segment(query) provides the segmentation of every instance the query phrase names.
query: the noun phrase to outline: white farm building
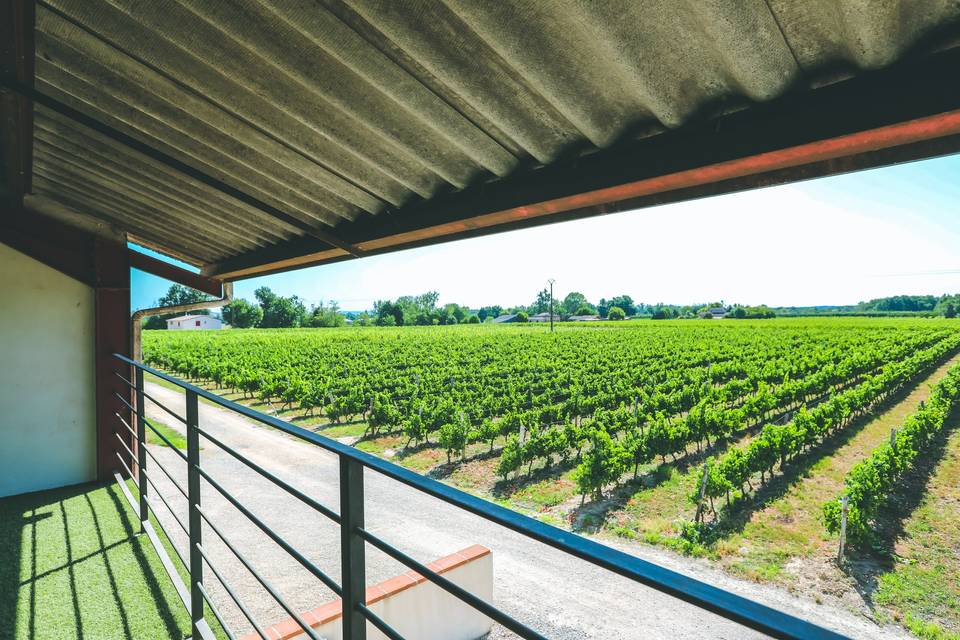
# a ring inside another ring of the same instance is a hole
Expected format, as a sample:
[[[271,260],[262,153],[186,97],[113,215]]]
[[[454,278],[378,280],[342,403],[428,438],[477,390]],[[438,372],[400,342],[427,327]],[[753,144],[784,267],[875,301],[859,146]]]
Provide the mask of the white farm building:
[[[211,316],[205,315],[186,315],[166,320],[168,330],[217,330],[222,328],[222,324],[221,320]]]

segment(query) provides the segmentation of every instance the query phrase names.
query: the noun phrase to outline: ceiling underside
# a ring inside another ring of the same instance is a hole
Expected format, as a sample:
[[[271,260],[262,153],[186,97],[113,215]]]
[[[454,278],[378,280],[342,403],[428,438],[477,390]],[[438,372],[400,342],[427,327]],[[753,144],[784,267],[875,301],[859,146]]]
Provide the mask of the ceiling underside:
[[[554,166],[585,167],[596,157],[793,96],[813,93],[907,57],[921,58],[953,47],[960,15],[959,0],[912,0],[562,1],[411,0],[174,2],[170,0],[42,0],[36,4],[34,88],[41,94],[159,152],[152,157],[37,101],[34,111],[32,201],[38,209],[47,203],[108,221],[142,243],[231,278],[312,262],[395,248],[456,235],[443,231],[442,223],[465,217],[457,197],[480,199],[511,183],[513,208],[536,204],[537,194],[522,191]],[[227,192],[162,160],[169,157],[234,190]],[[344,241],[335,247],[325,233]],[[497,211],[494,203],[477,214]],[[685,138],[691,157],[697,149]]]

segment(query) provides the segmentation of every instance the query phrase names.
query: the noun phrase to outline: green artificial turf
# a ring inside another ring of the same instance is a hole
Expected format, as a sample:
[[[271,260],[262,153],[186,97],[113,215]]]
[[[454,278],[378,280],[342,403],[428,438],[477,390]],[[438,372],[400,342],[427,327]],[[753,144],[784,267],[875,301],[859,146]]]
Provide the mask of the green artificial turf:
[[[138,535],[140,526],[116,483],[76,486],[0,499],[0,638],[12,640],[90,638],[99,640],[130,639],[186,638],[190,631],[189,618],[146,535]]]

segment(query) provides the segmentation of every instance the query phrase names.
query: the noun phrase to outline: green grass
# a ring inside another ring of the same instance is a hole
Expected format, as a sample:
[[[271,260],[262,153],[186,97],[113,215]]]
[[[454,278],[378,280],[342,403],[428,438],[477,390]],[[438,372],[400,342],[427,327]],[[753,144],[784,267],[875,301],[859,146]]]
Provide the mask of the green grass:
[[[147,537],[136,535],[140,528],[119,487],[114,483],[107,485],[82,485],[0,499],[0,611],[0,635],[11,640],[93,638],[100,640],[144,638],[184,638],[190,634],[189,618]]]
[[[874,599],[875,603],[890,610],[916,636],[925,640],[960,640],[960,529],[957,525],[960,520],[960,428],[956,428],[949,440],[943,457],[926,486],[923,501],[913,512],[903,526],[903,534],[895,549],[896,562],[891,570],[879,576]]]
[[[187,442],[185,437],[181,433],[169,426],[153,418],[149,418],[149,421],[175,448],[186,451],[187,447]],[[146,428],[147,442],[154,445],[166,445],[163,441],[152,429]]]

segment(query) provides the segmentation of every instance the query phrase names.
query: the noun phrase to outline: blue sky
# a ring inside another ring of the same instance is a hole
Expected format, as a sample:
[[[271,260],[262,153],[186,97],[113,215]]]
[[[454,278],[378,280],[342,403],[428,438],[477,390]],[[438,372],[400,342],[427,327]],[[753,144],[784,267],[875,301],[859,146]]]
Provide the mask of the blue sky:
[[[865,299],[896,294],[960,292],[960,155],[847,175],[517,231],[237,282],[235,294],[252,300],[255,288],[266,285],[282,295],[296,294],[310,303],[334,299],[346,310],[370,309],[374,300],[437,290],[442,302],[455,302],[472,306],[529,304],[550,277],[556,279],[555,296],[579,290],[592,300],[625,293],[642,302],[688,303],[721,300],[729,303],[785,305],[852,304]],[[170,283],[134,270],[133,306],[147,307],[163,294]]]

